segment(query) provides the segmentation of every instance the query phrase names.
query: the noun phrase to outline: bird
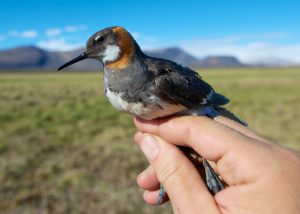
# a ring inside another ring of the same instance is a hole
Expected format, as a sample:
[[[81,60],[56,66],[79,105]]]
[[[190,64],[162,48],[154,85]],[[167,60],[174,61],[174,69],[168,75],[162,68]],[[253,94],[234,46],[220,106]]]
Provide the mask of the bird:
[[[94,59],[102,63],[104,70],[104,87],[105,95],[113,106],[119,111],[128,113],[145,120],[150,120],[170,116],[194,115],[201,116],[206,116],[212,119],[220,115],[247,126],[247,123],[225,108],[223,106],[229,103],[229,99],[214,90],[212,86],[203,80],[199,74],[195,71],[170,60],[152,57],[145,54],[133,37],[124,27],[118,26],[111,26],[98,31],[91,36],[86,43],[86,49],[82,54],[59,67],[59,71],[73,64],[86,59]],[[205,172],[205,178],[208,189],[213,195],[225,188],[226,184],[218,174],[213,169],[207,160],[203,159],[202,165]],[[161,185],[157,202],[157,205],[160,205],[166,193]],[[186,155],[194,153],[189,150],[182,149]]]

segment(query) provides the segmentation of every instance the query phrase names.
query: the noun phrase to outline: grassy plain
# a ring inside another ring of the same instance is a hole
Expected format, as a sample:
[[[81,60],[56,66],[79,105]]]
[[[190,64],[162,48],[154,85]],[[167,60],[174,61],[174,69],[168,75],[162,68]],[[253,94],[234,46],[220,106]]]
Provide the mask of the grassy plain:
[[[169,206],[158,208],[146,206],[142,199],[142,195],[135,182],[136,177],[148,164],[133,142],[132,137],[135,131],[131,116],[117,112],[108,102],[103,94],[102,73],[62,73],[34,73],[24,74],[16,73],[0,75],[0,213],[7,213],[167,213],[171,210]],[[227,107],[235,112],[242,118],[249,122],[250,128],[275,142],[300,151],[300,68],[289,68],[287,69],[201,69],[201,76],[213,85],[216,90],[230,98],[232,102]]]

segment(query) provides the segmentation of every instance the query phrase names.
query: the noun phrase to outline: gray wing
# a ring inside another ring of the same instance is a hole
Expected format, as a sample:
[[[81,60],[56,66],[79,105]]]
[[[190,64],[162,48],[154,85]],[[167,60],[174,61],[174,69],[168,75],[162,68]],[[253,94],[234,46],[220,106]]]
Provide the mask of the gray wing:
[[[227,104],[230,101],[222,95],[215,92],[209,84],[202,80],[198,73],[190,69],[177,64],[171,61],[162,59],[150,58],[152,59],[145,62],[148,66],[148,70],[154,73],[155,77],[155,83],[160,92],[161,93],[174,103],[183,105],[184,106],[190,108],[196,107],[200,105],[213,105],[218,106]]]

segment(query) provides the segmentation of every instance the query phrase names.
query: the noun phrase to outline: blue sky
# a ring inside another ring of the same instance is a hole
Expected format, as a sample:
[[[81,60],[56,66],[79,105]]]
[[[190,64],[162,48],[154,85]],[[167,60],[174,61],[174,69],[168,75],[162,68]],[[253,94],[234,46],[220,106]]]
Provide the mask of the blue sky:
[[[29,0],[25,1],[10,0],[1,2],[0,15],[0,50],[21,45],[33,45],[52,50],[68,50],[83,46],[88,37],[96,31],[107,26],[118,25],[126,27],[134,36],[140,44],[142,48],[147,49],[171,46],[178,46],[196,56],[202,57],[209,55],[229,54],[236,56],[245,62],[273,59],[300,62],[300,1],[287,0],[283,1],[235,0],[211,1],[188,1],[154,0],[150,1],[136,0],[120,1],[116,0],[96,1],[79,0],[67,1],[60,1],[56,0],[48,1]]]

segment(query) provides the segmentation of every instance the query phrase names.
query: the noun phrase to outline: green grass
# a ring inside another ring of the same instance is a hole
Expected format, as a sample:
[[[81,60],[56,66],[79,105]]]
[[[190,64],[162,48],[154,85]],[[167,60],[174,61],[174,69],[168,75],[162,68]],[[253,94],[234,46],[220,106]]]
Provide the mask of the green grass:
[[[118,112],[112,108],[103,94],[102,75],[98,73],[63,73],[25,74],[0,74],[0,213],[82,213],[166,213],[170,211],[170,206],[165,206],[159,209],[145,205],[142,199],[142,193],[138,188],[135,181],[137,175],[146,167],[147,163],[132,139],[135,130],[131,116]],[[300,151],[300,96],[300,69],[291,68],[289,69],[250,69],[230,70],[222,69],[200,71],[203,78],[212,84],[216,90],[224,94],[232,100],[231,104],[227,107],[249,122],[250,128],[273,141]]]

